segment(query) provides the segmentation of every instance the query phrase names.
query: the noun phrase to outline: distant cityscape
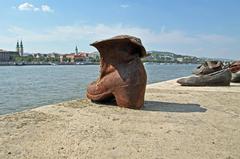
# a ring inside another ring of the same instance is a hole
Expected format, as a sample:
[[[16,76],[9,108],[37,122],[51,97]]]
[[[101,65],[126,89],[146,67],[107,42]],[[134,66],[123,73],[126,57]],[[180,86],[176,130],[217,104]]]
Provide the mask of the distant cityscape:
[[[54,52],[46,54],[47,53],[26,53],[24,52],[24,48],[22,40],[19,42],[18,40],[17,42],[15,51],[11,51],[0,49],[0,65],[40,65],[61,64],[65,65],[70,64],[98,64],[99,62],[99,53],[97,52],[90,52],[92,53],[78,51],[78,47],[76,45],[74,52],[66,53],[67,54],[62,54]]]
[[[24,49],[23,42],[21,39],[20,43],[18,40],[17,42],[15,51],[11,51],[0,49],[0,65],[54,65],[58,64],[62,65],[66,65],[89,64],[99,64],[99,61],[100,57],[98,52],[81,52],[79,51],[77,45],[75,48],[73,52],[62,54],[53,52],[48,54],[44,53],[24,53]],[[198,64],[203,62],[207,60],[213,60],[232,61],[228,59],[201,58],[193,56],[182,55],[169,52],[157,51],[148,51],[148,56],[142,59],[143,62],[166,63],[172,63],[187,64],[191,63],[194,64]]]

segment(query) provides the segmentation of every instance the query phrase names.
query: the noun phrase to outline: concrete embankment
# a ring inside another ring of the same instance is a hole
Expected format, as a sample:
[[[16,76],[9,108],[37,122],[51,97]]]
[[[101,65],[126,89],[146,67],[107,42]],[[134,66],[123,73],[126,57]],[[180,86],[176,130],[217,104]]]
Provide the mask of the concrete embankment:
[[[148,85],[145,100],[145,105],[143,110],[131,110],[108,105],[100,105],[94,104],[85,99],[66,102],[54,105],[45,106],[17,113],[0,116],[0,158],[85,158],[144,158],[199,159],[240,159],[240,84],[233,84],[229,87],[182,87],[177,84],[175,80],[170,81],[162,82]]]

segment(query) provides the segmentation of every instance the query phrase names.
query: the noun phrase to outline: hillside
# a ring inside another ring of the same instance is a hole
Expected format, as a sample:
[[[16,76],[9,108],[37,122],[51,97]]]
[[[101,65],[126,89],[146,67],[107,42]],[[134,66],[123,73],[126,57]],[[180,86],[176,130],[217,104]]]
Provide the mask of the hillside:
[[[182,55],[170,52],[160,51],[147,51],[148,55],[148,56],[143,59],[144,62],[152,62],[169,63],[201,63],[208,60],[219,60],[220,59],[210,58],[202,58],[194,56],[184,55]],[[230,61],[232,60],[226,59],[222,59],[221,60],[222,61]]]

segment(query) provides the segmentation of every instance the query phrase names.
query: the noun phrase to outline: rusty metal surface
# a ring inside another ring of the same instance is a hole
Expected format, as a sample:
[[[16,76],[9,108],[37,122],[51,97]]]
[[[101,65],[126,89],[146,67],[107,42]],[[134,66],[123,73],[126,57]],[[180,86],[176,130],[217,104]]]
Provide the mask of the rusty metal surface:
[[[110,39],[105,40],[93,43],[91,45],[97,48],[100,53],[101,60],[100,69],[100,76],[98,80],[89,84],[87,91],[87,97],[93,101],[101,102],[105,102],[110,100],[115,99],[118,106],[123,107],[135,109],[139,109],[143,106],[144,102],[144,96],[146,87],[147,77],[145,69],[140,59],[142,57],[146,56],[145,48],[141,45],[141,40],[131,36],[123,35],[121,36],[117,36]]]
[[[193,74],[200,75],[204,75],[215,72],[221,70],[222,70],[223,66],[223,63],[220,61],[207,61],[205,62],[196,68],[193,72]]]
[[[229,67],[229,68],[232,73],[236,73],[236,72],[240,71],[240,61],[234,61]]]
[[[235,61],[229,66],[229,70],[232,72],[232,80],[231,81],[233,82],[240,83],[240,61]]]
[[[228,69],[224,69],[210,74],[198,76],[194,76],[186,78],[182,78],[178,80],[177,79],[177,83],[181,84],[183,86],[229,86],[231,81],[231,77],[232,77],[231,73]]]

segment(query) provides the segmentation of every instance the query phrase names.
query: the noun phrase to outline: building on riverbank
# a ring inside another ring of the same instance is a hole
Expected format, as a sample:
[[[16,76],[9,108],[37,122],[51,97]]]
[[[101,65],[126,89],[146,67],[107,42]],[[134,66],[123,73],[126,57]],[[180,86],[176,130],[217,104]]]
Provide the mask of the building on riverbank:
[[[68,62],[72,62],[87,61],[88,59],[88,53],[84,53],[83,52],[79,53],[76,53],[78,54],[74,53],[62,55],[60,57],[60,62],[63,62],[67,60]]]
[[[0,62],[9,62],[14,61],[15,57],[20,55],[19,54],[17,51],[8,51],[0,49]]]
[[[14,61],[16,57],[21,56],[23,56],[24,52],[24,49],[22,40],[21,39],[20,44],[18,40],[16,46],[16,51],[9,51],[1,49],[0,50],[0,62],[12,62]]]
[[[23,44],[21,39],[20,43],[19,45],[19,41],[17,41],[16,50],[17,53],[18,51],[19,56],[23,56],[24,52],[24,49]]]

